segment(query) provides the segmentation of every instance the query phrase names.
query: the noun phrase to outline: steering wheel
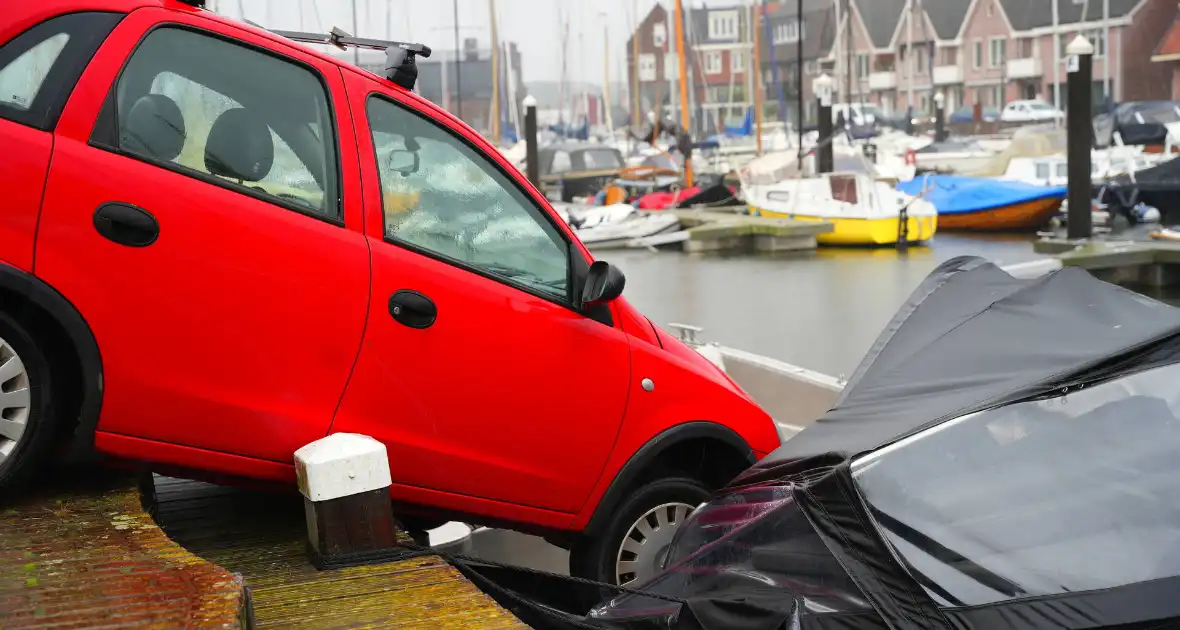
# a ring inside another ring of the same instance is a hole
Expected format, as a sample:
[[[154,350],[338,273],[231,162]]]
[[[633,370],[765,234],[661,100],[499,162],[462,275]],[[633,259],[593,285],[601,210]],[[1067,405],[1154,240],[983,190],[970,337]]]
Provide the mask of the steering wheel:
[[[624,168],[620,171],[617,177],[621,179],[638,180],[661,176],[681,176],[678,171],[654,165],[646,164]]]

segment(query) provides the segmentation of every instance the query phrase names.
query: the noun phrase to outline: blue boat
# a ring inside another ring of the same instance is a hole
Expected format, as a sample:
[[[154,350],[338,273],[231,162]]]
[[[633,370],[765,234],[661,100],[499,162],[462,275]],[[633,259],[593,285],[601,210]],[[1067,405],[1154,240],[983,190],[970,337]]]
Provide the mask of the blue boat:
[[[932,175],[915,179],[898,184],[898,190],[913,196],[919,195],[933,204],[938,212],[938,228],[952,230],[1001,231],[1034,230],[1045,225],[1058,210],[1068,191],[1064,186],[1050,187],[1015,181],[973,177]]]

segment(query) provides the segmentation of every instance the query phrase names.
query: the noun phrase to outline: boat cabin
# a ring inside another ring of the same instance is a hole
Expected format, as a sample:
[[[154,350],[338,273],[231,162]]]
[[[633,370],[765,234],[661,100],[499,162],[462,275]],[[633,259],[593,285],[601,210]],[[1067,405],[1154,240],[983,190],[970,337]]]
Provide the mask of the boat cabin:
[[[625,165],[624,157],[618,149],[607,145],[570,143],[552,145],[541,148],[538,153],[538,162],[543,190],[549,198],[569,202],[577,197],[592,196],[613,181]]]

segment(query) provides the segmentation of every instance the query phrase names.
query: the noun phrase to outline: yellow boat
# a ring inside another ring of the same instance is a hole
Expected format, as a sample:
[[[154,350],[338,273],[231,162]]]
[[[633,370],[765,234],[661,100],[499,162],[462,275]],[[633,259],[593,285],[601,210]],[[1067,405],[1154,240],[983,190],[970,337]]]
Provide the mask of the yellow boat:
[[[917,243],[933,239],[938,226],[938,214],[932,204],[901,193],[888,184],[859,173],[834,173],[811,178],[791,180],[770,184],[750,184],[743,187],[749,213],[758,216],[806,221],[825,221],[833,226],[832,231],[817,236],[817,244],[827,246],[896,245],[901,235],[901,212],[904,207],[907,216],[905,238],[908,242]]]

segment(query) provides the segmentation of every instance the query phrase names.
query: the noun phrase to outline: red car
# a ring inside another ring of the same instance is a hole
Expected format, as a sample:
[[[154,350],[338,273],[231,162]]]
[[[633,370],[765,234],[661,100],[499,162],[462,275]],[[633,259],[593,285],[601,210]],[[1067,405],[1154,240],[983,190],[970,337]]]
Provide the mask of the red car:
[[[8,4],[0,20],[0,321],[0,488],[17,489],[52,460],[95,453],[177,474],[293,484],[293,451],[334,431],[367,434],[387,445],[394,481],[393,498],[412,529],[449,517],[536,533],[571,549],[571,569],[577,576],[626,583],[653,573],[676,524],[714,489],[780,444],[772,419],[715,366],[656,327],[622,298],[623,274],[594,260],[535,187],[472,128],[391,80],[356,68],[285,37],[173,0],[41,0]]]

